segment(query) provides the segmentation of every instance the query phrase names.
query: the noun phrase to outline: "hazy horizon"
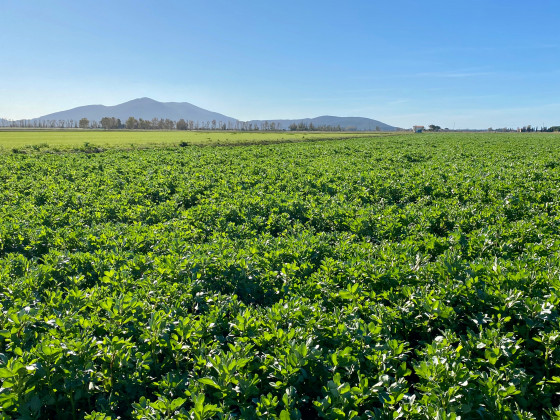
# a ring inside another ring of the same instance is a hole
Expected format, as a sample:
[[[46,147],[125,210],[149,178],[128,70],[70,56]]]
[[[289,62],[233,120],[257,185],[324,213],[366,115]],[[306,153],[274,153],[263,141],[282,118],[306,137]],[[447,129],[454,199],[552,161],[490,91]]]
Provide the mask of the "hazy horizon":
[[[558,82],[560,41],[555,29],[560,5],[553,1],[521,2],[488,2],[477,0],[466,3],[398,1],[387,3],[359,1],[344,6],[334,1],[265,3],[245,1],[236,2],[166,1],[153,5],[134,2],[83,1],[78,3],[56,0],[47,4],[8,1],[0,16],[4,36],[0,72],[0,118],[28,119],[85,105],[100,104],[111,106],[144,96],[163,102],[185,102],[242,120],[293,119],[325,115],[366,117],[399,127],[435,124],[445,128],[475,128],[560,125],[560,103]]]

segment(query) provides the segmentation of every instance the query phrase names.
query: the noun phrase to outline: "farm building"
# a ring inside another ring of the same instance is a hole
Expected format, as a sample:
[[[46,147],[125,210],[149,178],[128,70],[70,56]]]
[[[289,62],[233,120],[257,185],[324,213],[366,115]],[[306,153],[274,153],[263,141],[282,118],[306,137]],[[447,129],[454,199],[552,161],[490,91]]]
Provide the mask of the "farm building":
[[[413,126],[413,131],[416,133],[422,133],[424,131],[425,127],[423,126],[422,126],[417,125]]]

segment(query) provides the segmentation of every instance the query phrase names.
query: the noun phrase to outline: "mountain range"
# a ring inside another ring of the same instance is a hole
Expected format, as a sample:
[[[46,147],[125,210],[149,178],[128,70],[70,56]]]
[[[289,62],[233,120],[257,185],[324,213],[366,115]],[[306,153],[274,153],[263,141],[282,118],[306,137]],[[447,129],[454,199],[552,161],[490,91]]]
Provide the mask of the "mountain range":
[[[218,123],[235,125],[243,122],[231,117],[204,109],[186,102],[161,102],[148,98],[138,98],[115,106],[89,105],[49,114],[29,120],[32,122],[36,121],[69,120],[78,121],[83,118],[93,121],[99,121],[105,117],[114,117],[120,119],[123,123],[131,116],[137,119],[152,120],[153,118],[168,119],[175,121],[182,119],[201,123],[214,121]],[[397,128],[373,119],[358,117],[319,116],[315,118],[287,119],[253,120],[245,122],[261,128],[274,122],[275,129],[289,129],[290,125],[302,123],[308,127],[312,123],[315,127],[322,126],[341,127],[342,130],[372,131],[377,129],[384,131],[393,131]]]

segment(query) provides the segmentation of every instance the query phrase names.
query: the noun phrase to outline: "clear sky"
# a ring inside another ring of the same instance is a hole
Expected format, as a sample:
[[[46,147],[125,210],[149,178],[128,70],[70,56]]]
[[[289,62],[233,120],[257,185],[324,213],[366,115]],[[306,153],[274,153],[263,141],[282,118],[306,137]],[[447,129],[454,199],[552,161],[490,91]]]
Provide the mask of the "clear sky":
[[[2,0],[0,7],[0,117],[13,119],[30,118],[82,105],[95,104],[113,105],[143,96],[162,101],[188,102],[239,119],[299,118],[326,115],[370,117],[398,127],[434,124],[450,128],[474,128],[560,125],[560,0],[353,0],[344,1],[192,0],[176,1]]]

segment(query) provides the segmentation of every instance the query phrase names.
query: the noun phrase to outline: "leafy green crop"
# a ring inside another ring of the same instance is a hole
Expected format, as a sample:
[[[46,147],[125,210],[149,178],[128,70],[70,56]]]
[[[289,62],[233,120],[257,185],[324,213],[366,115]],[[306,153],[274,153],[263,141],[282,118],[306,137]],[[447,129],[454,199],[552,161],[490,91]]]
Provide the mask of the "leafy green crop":
[[[560,138],[555,135],[482,134],[456,135],[435,134],[227,148],[172,147],[130,151],[108,150],[102,153],[2,153],[0,162],[0,418],[117,419],[302,418],[535,419],[560,417]]]

